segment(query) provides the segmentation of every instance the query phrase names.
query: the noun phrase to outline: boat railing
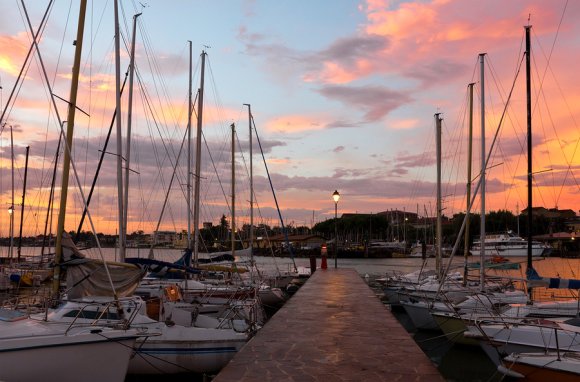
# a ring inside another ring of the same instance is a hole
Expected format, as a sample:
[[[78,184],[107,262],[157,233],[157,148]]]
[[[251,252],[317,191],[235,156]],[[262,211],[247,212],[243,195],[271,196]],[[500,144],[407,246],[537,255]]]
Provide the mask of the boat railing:
[[[7,309],[19,311],[27,315],[39,313],[45,311],[50,304],[50,300],[49,297],[50,293],[48,289],[38,288],[23,288],[18,289],[17,293],[9,296],[2,301],[1,307]]]
[[[219,327],[221,328],[227,326],[235,320],[244,320],[249,323],[249,327],[254,327],[259,321],[262,307],[259,300],[257,292],[257,288],[252,288],[240,286],[236,288],[231,288],[209,287],[205,290],[189,291],[185,288],[184,293],[186,297],[186,301],[199,304],[218,304],[226,307],[223,313],[218,317],[221,321]]]
[[[475,320],[475,324],[477,328],[482,334],[485,339],[489,342],[493,341],[482,328],[482,326],[488,324],[488,325],[499,324],[503,325],[505,329],[509,329],[512,326],[519,326],[523,325],[532,327],[536,327],[553,331],[553,336],[546,333],[540,337],[544,340],[544,346],[546,351],[550,351],[550,348],[555,345],[558,360],[560,360],[560,355],[559,332],[568,332],[574,338],[578,333],[562,328],[555,322],[538,318],[516,318],[497,320],[497,316],[491,319],[482,317],[479,320]],[[553,337],[555,344],[553,346],[551,341]]]
[[[224,315],[220,319],[217,329],[220,329],[230,327],[239,332],[254,332],[258,330],[259,312],[261,305],[258,298],[240,300],[238,303],[230,304]],[[234,323],[237,320],[243,320],[246,324],[246,328],[240,331]]]
[[[79,308],[65,332],[68,333],[71,329],[82,326],[89,326],[87,327],[98,326],[113,327],[125,330],[128,329],[131,323],[139,311],[139,303],[133,298],[125,298],[127,299],[114,300],[103,302],[96,302],[84,303]],[[88,319],[93,320],[88,323],[84,320]]]

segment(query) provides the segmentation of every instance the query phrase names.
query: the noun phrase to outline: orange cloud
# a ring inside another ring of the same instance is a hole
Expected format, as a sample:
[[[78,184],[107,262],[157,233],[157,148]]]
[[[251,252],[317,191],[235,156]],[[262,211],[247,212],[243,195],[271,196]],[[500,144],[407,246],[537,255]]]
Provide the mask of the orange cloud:
[[[431,30],[430,26],[437,20],[437,14],[431,4],[402,3],[398,9],[390,11],[373,2],[367,10],[367,17],[371,24],[366,27],[367,34],[376,34],[386,36],[394,36],[405,37],[409,35],[412,30],[417,37],[422,31],[427,35],[432,35],[427,32]],[[419,42],[416,37],[415,42]]]
[[[21,32],[15,36],[0,35],[0,70],[15,77],[19,75],[24,58],[28,52],[29,44],[25,33]]]
[[[417,127],[418,125],[421,121],[420,120],[415,118],[410,118],[412,119],[402,119],[390,121],[388,124],[388,127],[394,129],[398,130],[402,130],[411,129]]]
[[[275,165],[286,165],[292,162],[287,158],[268,158],[268,162]]]
[[[272,131],[286,133],[298,133],[306,131],[319,130],[323,129],[327,123],[320,121],[320,118],[310,117],[299,115],[291,115],[278,118],[268,121],[265,125],[267,130]]]
[[[319,74],[308,73],[302,78],[306,82],[312,82],[317,81],[330,84],[343,84],[348,83],[372,73],[374,66],[369,59],[358,59],[355,63],[354,67],[345,67],[336,62],[326,61],[323,63],[324,67]]]

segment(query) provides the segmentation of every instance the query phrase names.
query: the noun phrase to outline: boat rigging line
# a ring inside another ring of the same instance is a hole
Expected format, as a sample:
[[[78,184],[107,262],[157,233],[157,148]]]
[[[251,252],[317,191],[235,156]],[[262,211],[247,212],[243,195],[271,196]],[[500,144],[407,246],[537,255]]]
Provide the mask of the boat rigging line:
[[[253,117],[252,118],[252,123],[259,147],[267,175],[270,186],[276,206],[277,212],[280,220],[282,231],[285,237],[286,244],[292,260],[294,266],[294,270],[297,271],[297,268],[292,247],[289,242],[288,233],[285,227],[283,218],[282,217],[278,202],[273,185],[267,164],[264,154],[260,139],[259,138]]]

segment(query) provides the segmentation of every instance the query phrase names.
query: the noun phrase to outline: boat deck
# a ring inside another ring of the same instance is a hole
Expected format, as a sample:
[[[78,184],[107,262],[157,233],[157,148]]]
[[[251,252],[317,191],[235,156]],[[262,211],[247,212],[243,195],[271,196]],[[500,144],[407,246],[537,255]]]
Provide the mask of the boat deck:
[[[316,271],[300,289],[236,355],[230,362],[212,381],[216,382],[245,381],[444,381],[436,368],[388,309],[382,303],[354,269],[329,269]]]

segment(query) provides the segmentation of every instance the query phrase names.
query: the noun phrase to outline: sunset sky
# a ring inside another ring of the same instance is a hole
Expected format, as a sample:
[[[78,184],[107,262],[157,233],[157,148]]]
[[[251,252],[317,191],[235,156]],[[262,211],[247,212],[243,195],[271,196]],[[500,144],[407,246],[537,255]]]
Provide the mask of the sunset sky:
[[[467,181],[468,84],[474,82],[473,178],[476,183],[481,166],[481,93],[479,53],[485,53],[486,152],[495,134],[512,85],[513,89],[487,174],[486,210],[508,209],[515,213],[527,206],[526,182],[527,174],[524,44],[524,25],[531,25],[532,75],[534,206],[580,211],[580,78],[577,67],[580,60],[580,2],[559,0],[445,0],[419,1],[357,0],[309,1],[223,0],[171,1],[121,1],[121,72],[127,72],[133,14],[143,13],[138,19],[132,132],[129,230],[155,230],[187,124],[189,39],[193,47],[193,96],[200,85],[201,50],[207,51],[203,130],[201,220],[217,223],[222,213],[229,217],[231,124],[236,124],[236,196],[238,225],[248,222],[249,194],[248,108],[243,104],[250,104],[283,218],[287,224],[308,226],[334,216],[333,191],[340,191],[339,212],[374,213],[394,209],[435,216],[436,199],[435,112],[443,117],[443,213],[449,216],[465,210],[465,185]],[[15,165],[15,226],[19,225],[26,145],[31,147],[24,219],[24,234],[42,234],[59,129],[38,57],[35,53],[7,108],[7,104],[32,41],[21,1],[3,0],[0,5],[0,104],[5,113],[0,140],[0,201],[6,212],[12,203],[10,128],[13,132]],[[84,190],[87,194],[115,107],[114,1],[88,1],[77,106],[90,116],[76,112],[74,159]],[[54,95],[68,100],[78,17],[78,1],[55,0],[40,38],[39,47]],[[90,209],[99,232],[114,233],[117,227],[116,132],[114,128]],[[160,228],[178,230],[186,229],[186,153],[181,154]],[[254,137],[254,178],[258,208],[256,223],[279,224],[260,151]],[[75,231],[83,204],[72,175],[66,227]],[[49,1],[25,1],[34,31],[39,27]],[[0,214],[0,236],[8,236],[8,212]],[[127,120],[127,90],[121,107],[124,139]],[[66,119],[66,102],[56,100],[61,119]],[[60,182],[57,178],[56,202],[58,206]],[[479,212],[479,198],[473,208]]]

